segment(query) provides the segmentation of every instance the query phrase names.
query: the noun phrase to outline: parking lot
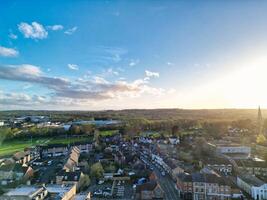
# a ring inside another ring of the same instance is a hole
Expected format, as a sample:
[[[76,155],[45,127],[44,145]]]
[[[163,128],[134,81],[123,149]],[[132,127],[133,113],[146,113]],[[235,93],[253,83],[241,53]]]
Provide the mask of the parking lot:
[[[88,192],[91,192],[93,200],[115,199],[128,200],[133,199],[133,190],[132,185],[124,181],[107,181],[109,182],[105,182],[102,184],[94,184],[90,187],[88,188]],[[113,191],[112,189],[113,187]]]

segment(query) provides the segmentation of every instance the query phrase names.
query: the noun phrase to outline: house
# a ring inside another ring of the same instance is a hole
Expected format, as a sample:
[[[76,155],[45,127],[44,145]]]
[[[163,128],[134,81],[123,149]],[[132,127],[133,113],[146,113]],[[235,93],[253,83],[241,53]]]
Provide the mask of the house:
[[[209,199],[217,199],[226,200],[231,199],[231,188],[222,177],[218,176],[214,174],[205,174],[199,173],[187,174],[183,173],[185,174],[178,174],[177,177],[177,181],[176,185],[181,197],[184,199],[204,200]]]
[[[41,200],[45,199],[48,194],[48,193],[47,189],[43,186],[39,187],[31,186],[23,186],[21,187],[20,187],[13,189],[6,193],[1,196],[0,195],[0,200]]]
[[[91,152],[93,148],[93,144],[89,143],[82,143],[78,144],[75,144],[75,145],[80,151],[80,153],[87,153]]]
[[[245,172],[251,174],[251,175],[255,175],[261,177],[267,177],[267,166],[265,162],[263,161],[244,160],[237,160],[236,162],[238,166],[239,171]]]
[[[41,157],[50,157],[65,156],[69,153],[69,149],[68,146],[67,146],[63,144],[52,144],[54,145],[50,145],[42,146],[40,152],[41,150]]]
[[[21,151],[23,152],[18,152],[13,155],[13,159],[14,159],[16,163],[18,163],[22,165],[27,165],[31,160],[31,156],[29,151]]]
[[[56,176],[56,184],[61,185],[70,184],[74,184],[76,185],[76,189],[79,190],[83,185],[83,177],[85,176],[82,172],[78,171],[72,172],[74,171],[65,172],[67,171],[60,171]]]
[[[157,182],[158,181],[149,181],[149,182],[139,185],[137,185],[136,190],[136,198],[134,199],[141,200],[147,200],[160,199],[164,199],[164,192],[160,186]]]
[[[176,145],[180,143],[180,139],[176,137],[170,137],[169,140],[170,144],[175,145]]]
[[[7,185],[15,181],[21,181],[19,180],[27,181],[31,179],[33,177],[34,173],[33,169],[29,166],[22,166],[21,164],[15,163],[14,164],[6,165],[2,165],[0,168],[0,185]]]
[[[47,185],[46,188],[49,194],[50,199],[70,200],[71,200],[75,197],[76,193],[76,184],[70,185],[62,185],[50,184],[52,185]]]
[[[222,158],[215,158],[217,159],[212,158],[208,158],[203,162],[206,164],[201,165],[207,168],[212,169],[216,171],[220,172],[226,175],[229,174],[231,174],[233,170],[233,166],[232,165],[229,161],[228,159]]]
[[[76,170],[79,163],[79,160],[80,152],[79,148],[75,146],[76,147],[73,147],[70,154],[68,159],[63,168],[63,170],[65,170],[67,172],[71,171],[75,171]]]
[[[186,173],[181,173],[176,175],[177,179],[176,183],[176,187],[178,191],[181,198],[181,199],[188,200],[194,199],[193,198],[193,189],[192,176],[190,174]]]
[[[185,171],[181,162],[175,159],[173,159],[167,158],[169,159],[164,159],[164,160],[163,166],[164,168],[169,174],[172,178],[174,180],[176,180],[176,175],[180,173],[183,173]]]
[[[258,200],[263,200],[267,199],[267,183],[266,183],[263,181],[252,175],[248,174],[242,174],[237,177],[237,184],[239,188],[247,192],[253,199]]]
[[[31,161],[37,159],[41,158],[40,157],[40,147],[28,147],[24,149],[24,152],[28,152],[30,155],[30,157]]]

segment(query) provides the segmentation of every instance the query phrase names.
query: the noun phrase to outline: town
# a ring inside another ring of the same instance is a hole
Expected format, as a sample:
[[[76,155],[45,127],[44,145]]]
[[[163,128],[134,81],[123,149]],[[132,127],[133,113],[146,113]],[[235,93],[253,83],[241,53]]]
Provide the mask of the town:
[[[254,131],[258,133],[255,142],[251,142],[252,132],[249,126],[249,120],[237,121],[223,129],[224,133],[223,137],[216,135],[218,127],[213,124],[199,125],[191,121],[184,121],[170,125],[170,135],[163,135],[161,129],[169,129],[153,124],[140,128],[142,121],[129,128],[125,121],[118,119],[104,119],[63,121],[52,119],[48,116],[32,116],[7,117],[1,121],[0,174],[1,195],[0,199],[6,200],[27,199],[49,199],[80,200],[93,199],[97,200],[106,199],[143,199],[162,199],[173,200],[184,199],[188,200],[211,199],[250,199],[261,200],[267,198],[267,170],[265,138],[264,133],[264,121],[259,107]],[[39,133],[45,130],[44,136]]]

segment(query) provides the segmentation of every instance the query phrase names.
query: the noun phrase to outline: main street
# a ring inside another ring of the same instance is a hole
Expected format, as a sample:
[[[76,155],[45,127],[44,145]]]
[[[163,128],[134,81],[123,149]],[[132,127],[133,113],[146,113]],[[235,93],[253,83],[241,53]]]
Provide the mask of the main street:
[[[168,200],[179,200],[180,198],[177,190],[175,187],[175,183],[170,176],[166,173],[166,174],[164,177],[161,173],[160,169],[157,167],[151,162],[143,156],[142,155],[142,160],[145,161],[145,164],[149,165],[150,169],[151,167],[153,168],[153,172],[157,174],[156,175],[158,178],[158,180],[157,180],[162,189],[164,190],[165,194],[165,199]],[[140,154],[144,155],[143,153]]]

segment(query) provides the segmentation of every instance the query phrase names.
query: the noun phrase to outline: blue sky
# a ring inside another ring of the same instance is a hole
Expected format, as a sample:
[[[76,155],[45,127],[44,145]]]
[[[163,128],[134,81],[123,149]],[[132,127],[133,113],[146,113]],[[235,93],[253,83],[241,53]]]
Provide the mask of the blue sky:
[[[260,76],[266,72],[267,60],[266,56],[267,34],[267,1],[261,1],[120,1],[17,1],[9,0],[0,2],[0,109],[83,109],[87,110],[104,109],[177,107],[182,108],[216,108],[239,107],[255,107],[259,104],[267,106],[267,96],[260,91],[265,83]]]

